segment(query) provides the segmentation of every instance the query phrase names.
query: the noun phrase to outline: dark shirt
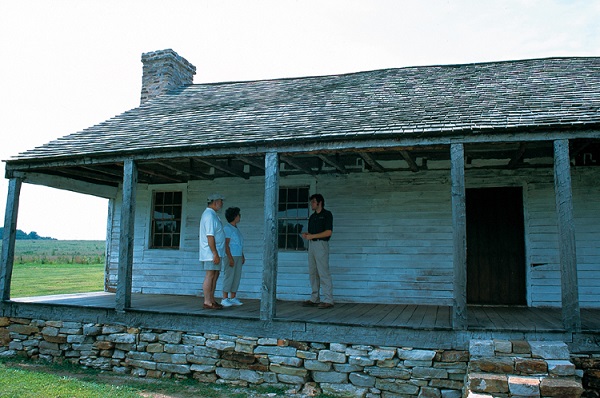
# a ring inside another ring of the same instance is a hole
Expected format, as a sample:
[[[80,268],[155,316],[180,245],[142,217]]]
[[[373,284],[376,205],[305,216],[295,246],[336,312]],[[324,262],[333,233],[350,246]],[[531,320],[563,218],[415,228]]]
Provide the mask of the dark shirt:
[[[333,231],[333,216],[331,212],[323,208],[320,213],[314,212],[309,218],[308,229],[308,233],[313,234],[317,234],[329,230]],[[330,237],[325,238],[316,239],[318,240],[330,241]]]

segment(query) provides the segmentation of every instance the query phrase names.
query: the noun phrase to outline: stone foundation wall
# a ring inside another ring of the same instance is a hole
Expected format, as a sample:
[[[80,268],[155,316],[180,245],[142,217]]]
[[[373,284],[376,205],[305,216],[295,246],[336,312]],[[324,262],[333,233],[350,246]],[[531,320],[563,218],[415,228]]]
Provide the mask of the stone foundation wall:
[[[151,330],[114,325],[88,324],[46,320],[36,320],[0,317],[0,356],[17,356],[54,361],[66,360],[83,366],[143,377],[159,377],[194,378],[203,382],[220,382],[244,385],[270,384],[311,395],[321,391],[332,394],[345,394],[358,397],[432,397],[459,398],[462,394],[468,359],[468,351],[427,350],[404,347],[384,347],[335,343],[324,344],[247,336],[236,336],[209,334],[192,334],[179,331]]]
[[[467,380],[466,397],[470,398],[515,397],[563,397],[576,398],[582,396],[583,390],[581,381],[583,372],[577,369],[571,360],[568,348],[564,342],[544,341],[472,340],[469,347],[470,357]]]
[[[582,382],[584,390],[584,394],[581,396],[588,398],[600,398],[600,354],[581,354],[572,356],[572,359],[577,369],[583,372]]]
[[[565,342],[472,340],[468,351],[419,349],[411,347],[390,347],[293,341],[267,337],[221,335],[206,333],[188,333],[180,331],[146,329],[112,325],[0,317],[0,357],[18,356],[57,362],[66,360],[82,366],[142,377],[193,378],[203,382],[220,382],[245,386],[267,384],[310,395],[321,392],[369,398],[382,397],[459,398],[464,397],[599,397],[600,377],[600,355],[570,355]]]

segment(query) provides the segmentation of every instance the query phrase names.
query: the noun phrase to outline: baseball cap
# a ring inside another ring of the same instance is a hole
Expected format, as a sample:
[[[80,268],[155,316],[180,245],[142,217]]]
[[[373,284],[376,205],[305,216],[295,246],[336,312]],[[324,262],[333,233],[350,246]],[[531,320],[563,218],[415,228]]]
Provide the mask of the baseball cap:
[[[209,200],[207,201],[212,201],[220,199],[225,200],[225,198],[222,194],[216,193],[212,193],[214,194],[209,195],[207,199]]]

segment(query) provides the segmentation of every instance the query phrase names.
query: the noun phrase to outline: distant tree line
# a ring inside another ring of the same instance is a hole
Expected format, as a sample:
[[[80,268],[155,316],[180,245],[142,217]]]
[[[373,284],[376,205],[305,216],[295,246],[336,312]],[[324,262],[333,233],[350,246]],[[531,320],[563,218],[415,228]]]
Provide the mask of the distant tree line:
[[[29,233],[29,234],[21,230],[17,229],[16,234],[16,239],[19,240],[56,240],[55,238],[39,236],[37,232],[33,231]],[[3,236],[3,232],[4,228],[0,226],[0,236]]]

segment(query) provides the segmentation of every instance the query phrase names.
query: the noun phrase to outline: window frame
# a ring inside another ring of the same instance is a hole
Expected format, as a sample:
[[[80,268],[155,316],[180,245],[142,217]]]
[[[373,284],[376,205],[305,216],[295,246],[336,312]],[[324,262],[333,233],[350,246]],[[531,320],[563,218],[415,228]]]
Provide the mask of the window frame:
[[[307,245],[300,236],[300,232],[306,232],[306,229],[296,230],[299,224],[308,228],[308,220],[310,216],[310,210],[309,200],[311,189],[310,184],[297,184],[299,185],[280,186],[278,194],[278,209],[277,222],[278,228],[277,232],[278,250],[286,252],[296,252],[307,251]],[[296,190],[296,201],[288,201],[290,190]],[[297,216],[282,216],[281,214],[291,210],[297,210]],[[292,225],[292,230],[282,231],[282,224]],[[304,208],[306,205],[306,216],[299,214]],[[286,221],[293,221],[290,223]]]
[[[150,222],[148,248],[152,250],[180,250],[182,247],[182,240],[184,227],[183,223],[184,219],[184,203],[185,201],[184,190],[180,189],[170,188],[164,188],[151,190],[150,197],[150,201],[151,205],[150,210]],[[177,245],[156,245],[156,236],[155,223],[158,222],[165,222],[172,221],[176,222],[176,227],[174,231],[166,233],[159,233],[164,236],[169,234],[173,243],[173,237],[177,235]],[[158,219],[156,218],[157,194],[169,194],[173,195],[171,203],[163,201],[159,206],[166,207],[179,208],[179,218],[176,211],[172,211],[174,218],[172,219],[168,218]],[[176,202],[176,196],[179,196],[180,202]]]

